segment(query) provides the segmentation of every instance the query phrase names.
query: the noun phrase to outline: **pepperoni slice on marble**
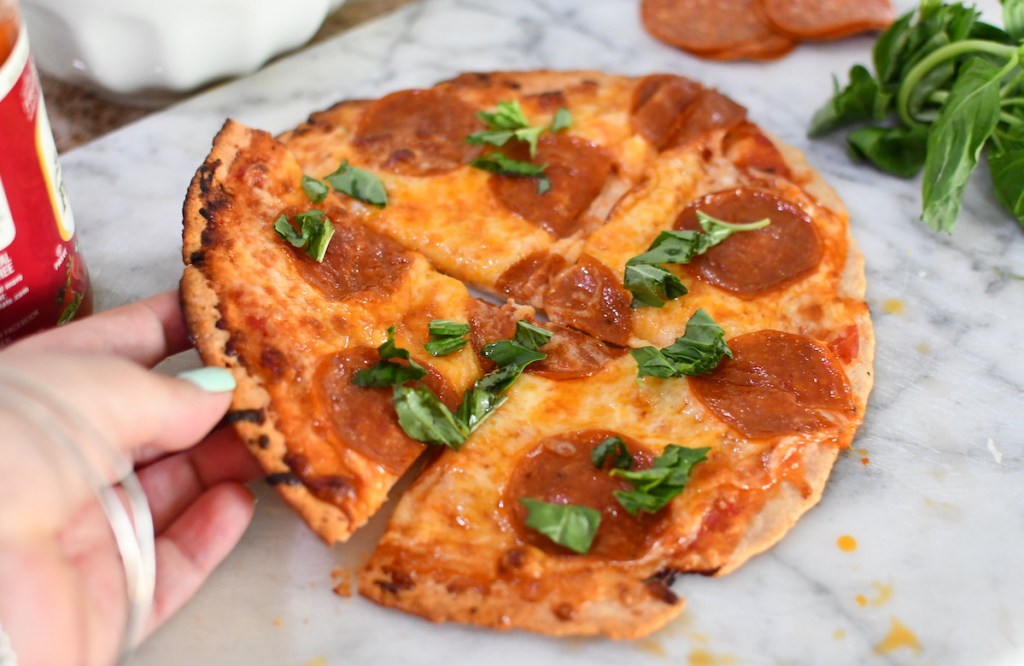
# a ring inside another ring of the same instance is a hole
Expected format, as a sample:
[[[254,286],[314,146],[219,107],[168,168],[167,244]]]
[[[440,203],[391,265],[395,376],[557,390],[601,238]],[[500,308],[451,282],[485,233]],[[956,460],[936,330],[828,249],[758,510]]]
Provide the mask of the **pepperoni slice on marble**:
[[[380,359],[377,350],[371,347],[358,347],[321,359],[314,373],[312,396],[314,404],[310,414],[327,414],[330,422],[324,425],[327,439],[337,439],[341,446],[355,450],[389,471],[398,474],[408,468],[425,448],[423,444],[408,437],[398,424],[393,402],[393,391],[389,388],[363,388],[351,383],[356,372],[374,365]],[[450,409],[455,410],[461,398],[448,381],[430,367],[424,381]]]
[[[520,141],[508,142],[500,151],[514,159],[547,166],[544,172],[550,182],[550,190],[538,194],[538,182],[535,178],[495,175],[490,180],[493,193],[506,208],[561,239],[578,231],[581,216],[603,189],[612,165],[611,157],[600,147],[582,138],[563,133],[545,134],[539,140],[536,155],[530,158],[528,144]]]
[[[590,455],[596,446],[612,435],[621,437],[632,456],[634,469],[649,468],[655,455],[635,442],[614,432],[602,430],[590,430],[565,433],[543,439],[518,460],[510,480],[504,491],[504,504],[510,510],[515,531],[522,541],[553,555],[580,557],[576,553],[552,542],[549,538],[526,526],[527,511],[520,499],[526,497],[546,502],[590,507],[601,512],[601,522],[587,557],[619,561],[639,558],[647,552],[663,529],[668,512],[662,511],[653,514],[641,512],[635,517],[626,512],[612,494],[617,490],[632,490],[631,484],[609,474],[610,462],[602,469],[595,468]]]
[[[739,336],[727,342],[735,358],[725,358],[714,372],[688,379],[690,386],[700,401],[719,418],[745,436],[751,438],[765,438],[803,432],[814,432],[831,427],[836,419],[855,410],[850,387],[839,361],[827,347],[801,335],[772,330],[764,330]]]
[[[627,346],[630,337],[632,322],[631,295],[622,284],[621,280],[606,266],[591,256],[584,254],[575,264],[558,275],[549,286],[544,299],[544,306],[548,316],[552,321],[575,328],[614,345]]]
[[[506,270],[496,281],[496,288],[501,292],[521,302],[539,304],[544,292],[552,278],[565,268],[568,262],[562,255],[541,250],[533,253],[518,261]]]
[[[332,207],[326,211],[326,216],[334,225],[335,233],[328,247],[322,262],[315,262],[306,255],[304,249],[296,249],[287,243],[281,242],[291,248],[297,270],[310,283],[331,299],[361,298],[375,301],[386,297],[400,284],[401,278],[412,264],[412,255],[394,241],[359,224],[348,221],[348,215],[341,207]]]
[[[894,19],[894,11],[891,0],[859,0],[853,3],[846,0],[760,0],[766,19],[779,32],[797,39],[836,39],[860,32],[885,29]]]
[[[681,76],[662,74],[647,76],[637,82],[632,98],[631,107],[631,124],[634,130],[659,150],[663,148],[675,130],[684,111],[697,97],[702,89],[700,85]]]
[[[791,49],[794,41],[775,32],[762,13],[759,0],[642,0],[641,5],[641,20],[646,30],[660,41],[705,57],[715,57],[716,53],[737,53],[736,57],[757,58],[764,54],[768,58],[777,57]]]
[[[373,167],[401,175],[426,176],[448,172],[468,163],[480,153],[480,148],[465,143],[466,136],[483,128],[474,107],[455,96],[441,91],[428,89],[401,91],[387,95],[372,103],[364,112],[360,119],[352,141],[362,160]]]
[[[759,230],[736,233],[693,260],[688,266],[703,280],[744,298],[751,298],[795,282],[814,270],[822,259],[821,242],[812,220],[799,206],[765,191],[737,188],[706,195],[687,207],[676,220],[674,228],[699,231],[700,227],[696,214],[698,210],[723,221],[735,223],[748,223],[769,218],[772,224]]]

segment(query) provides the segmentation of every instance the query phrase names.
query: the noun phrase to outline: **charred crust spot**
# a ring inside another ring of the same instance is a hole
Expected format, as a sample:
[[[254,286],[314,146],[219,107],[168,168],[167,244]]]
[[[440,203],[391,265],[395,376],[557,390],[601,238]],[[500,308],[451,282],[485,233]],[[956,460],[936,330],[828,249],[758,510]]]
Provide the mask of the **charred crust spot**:
[[[202,250],[198,250],[191,253],[188,261],[191,266],[199,268],[203,266],[205,258],[205,254]]]
[[[201,166],[199,170],[199,187],[202,194],[207,194],[211,191],[216,169],[221,165],[221,159],[216,159]]]
[[[232,357],[238,357],[237,344],[235,339],[233,335],[225,344],[224,349],[225,354]]]
[[[540,93],[537,97],[538,104],[541,108],[549,110],[568,105],[563,91],[555,90],[553,91],[547,91]]]
[[[375,582],[376,585],[386,592],[396,595],[403,591],[410,590],[415,587],[415,583],[412,577],[408,574],[388,569],[384,569],[384,573],[388,576],[390,580],[380,580]]]
[[[562,603],[552,607],[552,612],[557,619],[561,621],[570,621],[576,616],[576,610],[574,606],[568,603]]]
[[[298,476],[291,472],[281,472],[277,473],[273,473],[266,476],[266,481],[269,485],[274,486],[282,485],[293,486],[301,485],[301,481]]]
[[[223,317],[218,317],[214,325],[216,329],[221,330],[227,330],[227,324]]]
[[[354,496],[355,488],[351,479],[336,475],[320,476],[316,475],[312,465],[306,457],[300,454],[286,454],[282,460],[297,476],[310,492],[319,499],[337,506],[342,506],[344,502]]]
[[[232,410],[227,413],[224,418],[224,422],[228,424],[233,424],[243,422],[258,424],[264,424],[266,417],[265,411],[261,408],[259,409],[248,409]]]
[[[265,434],[261,434],[256,440],[256,445],[261,449],[268,449],[270,444],[270,438]]]
[[[669,605],[676,605],[679,601],[679,597],[671,590],[671,586],[680,572],[671,568],[667,568],[659,571],[645,581],[644,581],[649,593],[655,598]]]

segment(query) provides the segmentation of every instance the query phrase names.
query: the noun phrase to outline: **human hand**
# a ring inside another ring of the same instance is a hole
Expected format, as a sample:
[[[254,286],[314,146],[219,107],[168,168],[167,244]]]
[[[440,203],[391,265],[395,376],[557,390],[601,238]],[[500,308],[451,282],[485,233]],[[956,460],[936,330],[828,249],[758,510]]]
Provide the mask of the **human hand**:
[[[155,537],[156,581],[152,609],[142,634],[146,636],[182,606],[237,543],[252,517],[254,497],[242,484],[259,476],[258,465],[230,429],[212,430],[230,406],[233,379],[218,370],[200,373],[210,391],[185,380],[152,372],[148,368],[189,346],[176,291],[167,293],[31,337],[0,352],[0,390],[27,382],[82,419],[132,461],[150,507]],[[26,412],[0,396],[0,565],[0,625],[10,637],[21,666],[110,663],[116,658],[125,618],[124,572],[111,547],[110,527],[98,504],[89,503],[87,487],[61,481],[60,469],[70,463],[40,456],[41,431],[26,420]]]

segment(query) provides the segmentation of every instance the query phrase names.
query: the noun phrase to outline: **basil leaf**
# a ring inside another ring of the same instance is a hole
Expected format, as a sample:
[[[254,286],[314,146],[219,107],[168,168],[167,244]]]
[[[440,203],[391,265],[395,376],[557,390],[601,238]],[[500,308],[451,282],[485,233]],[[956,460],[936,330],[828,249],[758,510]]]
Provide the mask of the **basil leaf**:
[[[552,133],[556,133],[571,127],[573,120],[571,113],[566,107],[560,107],[554,115],[550,126],[550,130]]]
[[[697,209],[696,216],[706,238],[701,243],[698,253],[706,252],[710,248],[722,242],[735,233],[762,229],[770,225],[771,221],[767,218],[748,223],[732,223],[715,218]]]
[[[670,443],[663,452],[653,462],[651,468],[640,470],[614,469],[610,471],[611,475],[624,478],[635,488],[631,491],[617,491],[613,493],[619,503],[633,516],[642,511],[653,513],[661,509],[684,490],[695,465],[707,459],[708,448],[687,448]]]
[[[1024,144],[1019,144],[1011,149],[1004,151],[989,151],[987,156],[991,178],[997,198],[1004,208],[1012,214],[1020,223],[1024,224],[1024,175]]]
[[[468,341],[465,337],[458,336],[456,337],[443,337],[431,340],[424,344],[424,348],[432,357],[440,357],[449,355],[465,347]]]
[[[638,364],[638,377],[648,376],[667,377],[694,376],[712,371],[717,367],[724,355],[732,359],[732,353],[724,341],[724,330],[716,324],[703,309],[698,309],[689,319],[683,336],[679,337],[673,344],[660,350],[650,346],[632,350],[631,354]]]
[[[322,262],[329,244],[335,232],[333,225],[321,210],[310,210],[295,216],[294,220],[299,226],[298,232],[283,214],[275,222],[274,229],[279,235],[295,247],[300,248],[305,247],[307,255],[318,262]]]
[[[908,12],[895,21],[878,38],[873,49],[873,60],[874,68],[881,86],[886,86],[897,80],[907,60],[912,27],[912,22],[915,17],[914,12]]]
[[[529,127],[528,121],[518,101],[514,100],[511,101],[499,101],[496,105],[496,111],[482,111],[477,113],[477,117],[486,124],[489,128],[496,129],[514,130]]]
[[[593,508],[573,505],[550,503],[530,498],[519,498],[527,509],[526,525],[547,536],[550,540],[575,552],[585,554],[589,551],[601,521],[601,513]]]
[[[466,143],[473,145],[487,145],[502,146],[515,136],[514,130],[482,130],[471,134],[465,138]]]
[[[633,265],[671,263],[680,264],[689,263],[694,257],[708,249],[707,240],[702,233],[689,230],[668,230],[661,232],[657,238],[652,242],[647,251],[628,260],[627,265]]]
[[[861,122],[880,120],[884,118],[893,98],[891,94],[882,91],[878,83],[866,68],[856,64],[850,71],[849,76],[850,82],[841,91],[837,80],[833,77],[834,94],[813,116],[808,134],[812,137],[818,137],[845,126]]]
[[[388,339],[377,348],[381,360],[369,368],[358,371],[353,375],[352,383],[362,388],[394,386],[421,379],[427,374],[425,369],[413,360],[408,350],[398,347],[394,340],[395,327],[391,326],[387,331]],[[389,360],[395,358],[404,359],[408,364],[396,363]]]
[[[611,436],[599,443],[591,452],[591,460],[596,468],[602,469],[610,457],[613,468],[629,470],[632,466],[633,462],[633,458],[623,440],[617,436]]]
[[[1002,6],[1003,23],[1006,31],[1015,41],[1024,40],[1024,0],[1001,0]]]
[[[546,358],[546,354],[526,347],[514,341],[508,340],[500,340],[485,345],[481,351],[482,355],[491,360],[500,367],[509,366],[524,368],[531,363]]]
[[[631,307],[635,308],[645,306],[661,308],[668,301],[679,297],[687,293],[687,289],[678,276],[657,265],[651,264],[632,265],[627,263],[624,273],[624,286],[633,296]]]
[[[982,148],[995,129],[1000,117],[1000,87],[1004,70],[994,66],[985,60],[976,57],[969,60],[962,68],[939,115],[929,133],[922,186],[923,209],[922,220],[933,229],[952,232],[959,214],[965,185],[978,160]]]
[[[434,357],[444,356],[455,352],[464,347],[468,343],[464,336],[470,332],[470,327],[467,323],[444,320],[432,320],[428,325],[428,329],[431,339],[423,347]]]
[[[321,181],[304,174],[302,178],[302,189],[310,200],[314,203],[320,203],[325,199],[329,192],[328,186]]]
[[[502,405],[509,397],[495,389],[512,374],[512,382],[518,375],[507,368],[499,371],[503,377],[492,380],[483,386],[479,381],[466,391],[462,402],[456,413],[456,420],[465,427],[467,431],[471,433],[479,427],[483,421]],[[487,376],[493,378],[497,376],[493,373]]]
[[[470,166],[501,175],[521,177],[532,177],[537,178],[543,176],[546,165],[539,165],[510,158],[501,153],[495,152],[475,159],[470,162]]]
[[[519,320],[516,326],[516,330],[513,341],[525,348],[535,351],[550,341],[553,336],[552,332],[548,330],[524,320]]]
[[[324,178],[334,189],[366,203],[380,207],[386,206],[388,202],[387,192],[381,180],[375,175],[367,171],[351,165],[346,159],[335,172]]]
[[[400,426],[411,438],[424,443],[444,445],[456,451],[465,443],[468,433],[451,412],[428,387],[420,385],[414,386],[395,386],[393,400]]]
[[[852,153],[854,157],[868,160],[883,171],[900,177],[909,178],[917,174],[925,162],[928,131],[923,127],[906,128],[900,127],[892,128],[868,127],[850,133],[847,138]]]

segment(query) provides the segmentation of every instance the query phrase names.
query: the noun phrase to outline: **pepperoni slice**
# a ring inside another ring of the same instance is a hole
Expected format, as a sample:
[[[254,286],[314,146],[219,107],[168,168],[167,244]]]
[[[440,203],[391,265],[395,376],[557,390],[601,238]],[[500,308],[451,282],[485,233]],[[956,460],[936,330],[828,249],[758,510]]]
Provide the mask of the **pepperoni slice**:
[[[548,357],[527,367],[526,372],[554,380],[563,380],[587,377],[597,372],[608,362],[624,354],[626,349],[614,347],[582,332],[554,323],[538,324],[553,333],[551,340],[540,349]],[[511,339],[515,336],[516,322],[527,316],[526,309],[510,304],[499,306],[480,300],[473,300],[470,305],[468,319],[471,326],[470,341],[478,356],[486,344],[499,340]],[[493,362],[481,356],[480,361],[487,372],[493,367]]]
[[[601,523],[587,556],[609,560],[631,560],[641,557],[650,549],[663,527],[668,512],[662,511],[652,514],[641,512],[635,517],[624,510],[612,494],[617,490],[631,491],[632,486],[624,480],[609,475],[608,469],[597,469],[590,458],[593,449],[610,436],[620,436],[633,457],[634,469],[649,468],[654,456],[634,441],[610,431],[592,430],[566,433],[543,439],[518,461],[504,493],[504,504],[511,511],[514,528],[522,541],[553,555],[580,557],[576,553],[554,543],[549,538],[526,526],[527,511],[520,499],[526,497],[551,503],[568,504],[593,508],[601,511]]]
[[[326,211],[326,215],[334,225],[335,233],[329,245],[322,262],[315,262],[305,255],[305,249],[297,249],[281,240],[282,244],[292,248],[295,266],[301,275],[309,282],[330,298],[339,300],[354,297],[370,300],[380,300],[396,289],[412,262],[411,255],[394,241],[361,225],[348,221],[348,214],[341,207],[333,207]]]
[[[739,168],[745,170],[755,170],[774,174],[786,178],[791,178],[792,174],[784,157],[773,142],[765,136],[755,124],[748,122],[743,122],[727,132],[723,140],[723,149],[728,159]]]
[[[704,136],[714,130],[732,128],[744,121],[746,117],[746,109],[729,98],[714,90],[706,89],[699,93],[695,99],[688,107],[677,123],[675,131],[667,143],[667,147],[675,147],[685,145]]]
[[[482,128],[473,107],[455,96],[441,91],[428,89],[399,91],[388,95],[372,103],[361,116],[352,143],[364,161],[374,167],[400,175],[425,176],[448,172],[468,163],[479,154],[480,148],[465,143],[465,137]]]
[[[328,415],[329,423],[322,425],[327,429],[326,436],[346,448],[355,450],[392,473],[399,474],[409,467],[424,449],[424,445],[408,437],[398,424],[392,400],[393,392],[388,388],[361,388],[352,383],[352,378],[356,372],[371,366],[380,359],[377,350],[371,347],[360,347],[322,358],[315,371],[312,397],[314,404],[311,413]],[[450,383],[429,367],[424,381],[450,409],[456,409],[460,398]]]
[[[605,265],[585,253],[575,265],[564,271],[553,280],[544,298],[544,306],[550,320],[575,328],[607,342],[621,346],[627,346],[630,336],[632,323],[631,296],[622,283]]]
[[[822,256],[821,241],[810,217],[797,205],[764,191],[739,188],[706,195],[686,208],[676,220],[675,229],[701,230],[696,215],[697,209],[724,222],[747,223],[769,218],[772,224],[760,230],[737,233],[693,260],[689,265],[703,280],[744,298],[750,298],[787,285],[807,275],[818,265]]]
[[[807,337],[775,330],[763,330],[733,338],[728,344],[734,355],[734,359],[724,359],[715,371],[706,375],[688,378],[691,388],[704,405],[729,425],[748,438],[764,438],[802,432],[813,432],[830,427],[834,422],[822,414],[822,410],[841,414],[855,411],[850,387],[838,361],[830,350]]]
[[[612,162],[610,156],[598,146],[579,137],[560,133],[555,135],[547,134],[541,137],[535,157],[530,158],[528,144],[518,141],[508,143],[500,150],[510,158],[546,165],[544,173],[550,181],[550,190],[538,194],[538,181],[532,178],[496,175],[490,179],[492,192],[509,210],[536,224],[557,237],[563,238],[577,231],[581,216],[601,191],[610,172]]]
[[[646,76],[636,84],[631,103],[631,124],[634,130],[648,141],[657,149],[663,148],[676,129],[679,120],[685,110],[696,98],[702,89],[700,85],[681,76],[662,74]]]
[[[705,57],[713,57],[717,53],[735,52],[740,57],[757,58],[761,53],[770,54],[766,57],[777,57],[792,47],[792,40],[776,33],[762,14],[758,0],[643,0],[641,4],[641,19],[646,30],[660,41]]]
[[[565,268],[567,261],[562,255],[541,250],[533,253],[518,261],[506,270],[496,281],[496,288],[501,292],[519,301],[529,303],[539,302],[552,277]]]
[[[596,373],[609,362],[625,354],[625,348],[612,346],[592,336],[555,323],[547,323],[542,326],[553,332],[551,340],[540,349],[548,357],[527,367],[526,372],[554,380],[566,380],[587,377]]]
[[[797,39],[835,39],[866,31],[885,29],[894,19],[894,11],[891,0],[859,0],[853,3],[846,0],[760,0],[767,21],[779,32]]]

